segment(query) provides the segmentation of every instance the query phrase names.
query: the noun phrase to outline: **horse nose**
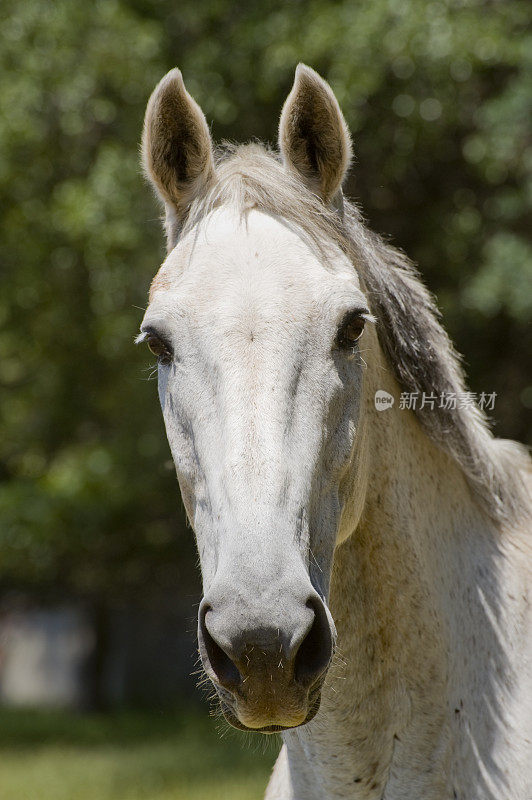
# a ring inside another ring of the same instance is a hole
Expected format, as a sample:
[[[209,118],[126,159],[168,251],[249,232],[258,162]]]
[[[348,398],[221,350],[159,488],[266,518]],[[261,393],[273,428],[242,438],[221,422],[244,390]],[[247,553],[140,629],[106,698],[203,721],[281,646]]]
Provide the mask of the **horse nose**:
[[[326,670],[332,656],[333,638],[324,603],[316,592],[307,597],[306,603],[296,604],[282,613],[264,608],[259,618],[253,614],[240,614],[234,605],[213,604],[205,597],[200,606],[198,635],[200,654],[204,667],[211,680],[233,693],[250,677],[268,676],[268,680],[273,681],[275,675],[282,675],[283,682],[292,681],[305,688],[310,688]]]

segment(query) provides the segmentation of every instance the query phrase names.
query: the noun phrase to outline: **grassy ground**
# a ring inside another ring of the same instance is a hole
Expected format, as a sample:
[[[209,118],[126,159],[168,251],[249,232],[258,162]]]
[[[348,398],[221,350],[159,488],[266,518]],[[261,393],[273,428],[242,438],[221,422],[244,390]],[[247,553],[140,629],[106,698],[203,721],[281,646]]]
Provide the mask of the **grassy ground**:
[[[261,800],[279,745],[272,737],[250,737],[229,731],[220,723],[199,712],[152,714],[123,713],[110,715],[74,715],[56,712],[0,710],[0,800]]]

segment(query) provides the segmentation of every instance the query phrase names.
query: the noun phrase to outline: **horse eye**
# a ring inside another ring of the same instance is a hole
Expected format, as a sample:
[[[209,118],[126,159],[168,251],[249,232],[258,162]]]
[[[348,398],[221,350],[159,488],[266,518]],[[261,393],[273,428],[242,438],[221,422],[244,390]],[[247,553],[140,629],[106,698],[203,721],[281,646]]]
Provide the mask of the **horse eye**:
[[[165,365],[170,363],[172,359],[172,352],[166,343],[159,337],[152,333],[149,333],[146,339],[146,341],[150,350],[157,358],[160,363]]]
[[[357,311],[355,312],[350,312],[344,319],[339,329],[337,337],[337,344],[340,348],[347,349],[353,348],[363,332],[366,320],[362,315],[364,312]]]

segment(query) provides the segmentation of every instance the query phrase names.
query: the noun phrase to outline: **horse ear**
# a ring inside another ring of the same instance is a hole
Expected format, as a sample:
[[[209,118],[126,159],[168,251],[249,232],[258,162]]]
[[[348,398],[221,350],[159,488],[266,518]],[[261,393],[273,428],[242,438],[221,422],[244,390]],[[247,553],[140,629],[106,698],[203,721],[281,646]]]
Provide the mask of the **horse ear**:
[[[281,115],[279,129],[279,146],[286,165],[299,173],[311,190],[320,195],[325,202],[330,202],[341,187],[352,156],[351,140],[348,128],[332,89],[314,70],[303,64],[299,64],[296,70],[293,88],[285,102]]]
[[[182,217],[191,200],[199,193],[206,190],[215,177],[212,142],[204,114],[185,88],[180,70],[176,68],[167,73],[155,88],[148,102],[145,116],[142,143],[142,158],[144,169],[159,196],[165,203],[168,216]]]

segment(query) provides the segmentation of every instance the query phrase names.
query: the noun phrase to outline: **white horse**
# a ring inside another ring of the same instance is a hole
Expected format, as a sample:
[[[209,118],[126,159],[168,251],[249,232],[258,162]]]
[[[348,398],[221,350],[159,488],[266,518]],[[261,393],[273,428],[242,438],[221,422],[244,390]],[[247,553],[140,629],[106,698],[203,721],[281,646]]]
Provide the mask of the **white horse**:
[[[143,144],[144,167],[165,207],[169,254],[154,279],[140,337],[158,357],[159,395],[185,507],[196,535],[204,586],[198,624],[200,656],[229,722],[242,729],[264,732],[281,731],[284,742],[266,793],[267,800],[443,800],[531,800],[532,784],[528,585],[530,498],[524,484],[531,465],[521,446],[493,438],[479,409],[465,391],[459,363],[429,295],[406,258],[366,229],[355,206],[342,201],[341,186],[351,158],[350,135],[332,90],[313,70],[300,65],[280,119],[280,156],[256,144],[226,149],[215,156],[204,115],[185,89],[180,72],[174,69],[158,84],[147,106]]]

